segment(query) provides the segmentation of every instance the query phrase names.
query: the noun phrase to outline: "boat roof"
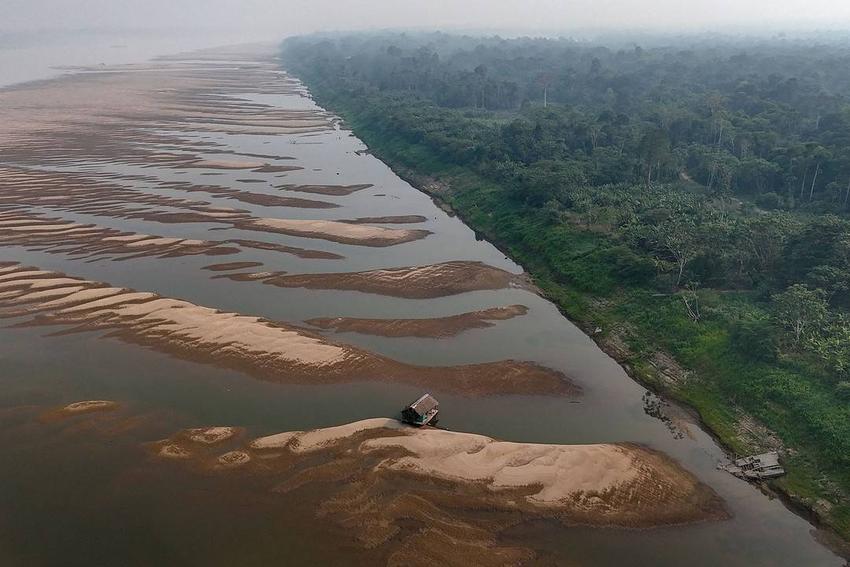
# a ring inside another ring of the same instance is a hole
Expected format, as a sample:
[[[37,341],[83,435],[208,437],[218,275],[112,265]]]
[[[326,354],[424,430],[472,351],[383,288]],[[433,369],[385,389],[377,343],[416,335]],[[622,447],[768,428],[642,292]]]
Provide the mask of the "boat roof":
[[[415,411],[420,415],[424,415],[437,408],[439,404],[435,398],[433,398],[430,394],[426,393],[410,405],[409,407]]]

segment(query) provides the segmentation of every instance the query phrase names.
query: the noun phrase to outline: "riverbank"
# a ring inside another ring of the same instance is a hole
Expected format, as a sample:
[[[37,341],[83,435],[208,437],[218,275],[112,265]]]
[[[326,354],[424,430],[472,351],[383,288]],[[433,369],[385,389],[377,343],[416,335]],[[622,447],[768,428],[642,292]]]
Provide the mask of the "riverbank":
[[[602,349],[620,363],[632,378],[654,391],[691,409],[701,424],[730,453],[741,454],[769,449],[782,449],[788,476],[761,486],[766,493],[779,494],[792,510],[818,525],[835,531],[845,541],[850,540],[850,505],[841,471],[825,469],[820,463],[828,448],[811,440],[813,421],[798,419],[811,399],[793,399],[798,385],[806,383],[805,370],[745,360],[731,348],[729,319],[739,308],[752,308],[752,302],[744,295],[705,290],[701,299],[707,307],[720,315],[695,323],[688,318],[680,297],[616,282],[617,259],[594,253],[612,245],[607,235],[576,223],[551,225],[543,211],[524,209],[509,201],[507,190],[467,169],[445,162],[425,145],[415,143],[392,131],[391,120],[375,122],[369,97],[354,99],[352,93],[334,92],[332,85],[307,79],[308,85],[320,104],[340,114],[355,134],[369,146],[371,152],[412,185],[433,197],[443,208],[450,208],[469,226],[517,262],[529,273],[542,294],[566,316],[583,329]],[[793,412],[779,411],[775,402],[791,405]]]

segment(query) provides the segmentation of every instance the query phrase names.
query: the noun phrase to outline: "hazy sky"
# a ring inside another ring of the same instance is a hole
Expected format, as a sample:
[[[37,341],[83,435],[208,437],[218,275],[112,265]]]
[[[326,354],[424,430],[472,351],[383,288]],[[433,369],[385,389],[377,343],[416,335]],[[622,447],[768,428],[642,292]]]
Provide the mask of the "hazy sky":
[[[324,30],[355,29],[378,27],[429,27],[474,29],[550,31],[584,28],[658,28],[682,30],[727,28],[731,25],[749,27],[850,28],[850,0],[436,0],[0,0],[0,30],[107,28],[236,29],[278,35]]]

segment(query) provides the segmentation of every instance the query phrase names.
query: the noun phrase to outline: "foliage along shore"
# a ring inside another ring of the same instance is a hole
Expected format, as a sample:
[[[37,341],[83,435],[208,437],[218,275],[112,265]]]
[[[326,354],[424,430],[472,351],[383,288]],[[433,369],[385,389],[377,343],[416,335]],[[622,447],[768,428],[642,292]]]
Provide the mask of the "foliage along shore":
[[[816,191],[811,169],[802,176],[811,200],[795,202],[799,179],[766,181],[760,209],[737,186],[748,173],[748,166],[723,164],[725,146],[712,140],[702,149],[691,139],[687,152],[711,154],[716,162],[696,163],[674,147],[669,135],[641,105],[631,105],[629,128],[597,126],[610,117],[583,106],[534,106],[526,103],[508,112],[475,102],[474,109],[436,104],[435,94],[397,87],[422,79],[424,59],[431,75],[452,86],[471,74],[451,71],[455,60],[423,55],[423,39],[397,36],[388,38],[296,39],[285,44],[283,58],[288,68],[305,80],[319,103],[339,113],[370,149],[409,182],[452,208],[464,221],[526,268],[542,292],[642,383],[695,409],[704,425],[732,452],[745,453],[775,448],[782,450],[788,475],[769,484],[798,511],[807,510],[810,518],[850,540],[850,410],[841,343],[846,313],[842,252],[849,224],[841,215],[841,199],[827,200],[828,190]],[[733,130],[739,117],[707,114],[704,129]],[[471,85],[485,97],[488,71],[475,66]],[[590,127],[587,147],[565,152],[563,146]],[[484,59],[497,47],[460,50],[458,58]],[[522,52],[526,45],[499,40],[495,66],[510,48]],[[764,211],[784,186],[782,210]],[[592,59],[591,74],[611,62]],[[500,72],[523,83],[516,70]],[[833,165],[830,175],[841,176],[841,165]],[[605,171],[627,171],[621,179]],[[381,59],[380,70],[365,75]],[[407,51],[396,46],[413,40]],[[625,113],[612,121],[626,124]],[[806,139],[802,128],[794,140]],[[469,38],[452,41],[474,45]]]

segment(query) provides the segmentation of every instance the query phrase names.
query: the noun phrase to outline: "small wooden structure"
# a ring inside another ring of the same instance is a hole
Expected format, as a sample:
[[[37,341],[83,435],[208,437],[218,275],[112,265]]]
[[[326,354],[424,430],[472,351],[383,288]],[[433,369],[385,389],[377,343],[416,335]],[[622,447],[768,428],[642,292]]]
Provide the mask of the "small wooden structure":
[[[419,427],[427,425],[434,425],[438,422],[439,404],[431,395],[426,393],[414,402],[402,410],[402,421],[411,425]]]
[[[751,480],[764,480],[778,477],[785,474],[784,468],[780,465],[778,452],[774,451],[766,453],[739,458],[728,464],[719,467],[740,478]]]

